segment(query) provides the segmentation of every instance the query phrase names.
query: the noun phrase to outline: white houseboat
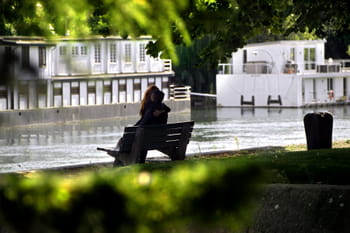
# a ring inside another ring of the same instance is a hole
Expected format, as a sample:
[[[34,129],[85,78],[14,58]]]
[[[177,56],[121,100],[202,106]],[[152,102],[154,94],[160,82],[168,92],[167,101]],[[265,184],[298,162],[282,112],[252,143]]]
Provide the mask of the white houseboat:
[[[149,85],[154,84],[164,91],[167,103],[175,111],[186,111],[190,110],[189,92],[180,100],[175,100],[171,94],[170,80],[173,75],[171,60],[154,58],[146,54],[146,45],[152,39],[148,37],[143,37],[133,40],[116,37],[100,37],[76,39],[62,38],[54,41],[36,37],[0,37],[0,126],[66,121],[103,118],[121,116],[137,115],[140,101],[144,92]]]
[[[233,53],[229,64],[219,64],[219,72],[216,77],[217,95],[217,105],[221,107],[243,107],[247,106],[260,107],[271,107],[275,106],[284,107],[301,107],[311,105],[315,105],[349,103],[350,97],[350,60],[339,60],[325,59],[325,40],[301,40],[299,41],[279,41],[251,44],[249,44]]]

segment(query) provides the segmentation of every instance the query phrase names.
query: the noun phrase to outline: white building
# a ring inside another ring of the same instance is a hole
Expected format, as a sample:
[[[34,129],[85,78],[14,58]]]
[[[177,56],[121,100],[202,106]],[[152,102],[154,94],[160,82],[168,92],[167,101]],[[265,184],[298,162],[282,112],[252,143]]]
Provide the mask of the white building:
[[[223,107],[240,107],[244,106],[267,107],[273,106],[292,107],[300,107],[315,104],[344,103],[349,102],[350,94],[350,61],[337,61],[330,59],[324,60],[325,52],[324,50],[325,40],[303,40],[301,41],[277,41],[253,44],[249,44],[236,52],[232,53],[232,57],[229,64],[219,64],[219,72],[216,77],[217,93],[217,105]]]
[[[170,101],[170,79],[173,75],[171,60],[154,58],[146,54],[146,45],[152,39],[148,37],[141,37],[135,40],[123,39],[119,37],[100,37],[76,39],[63,38],[54,41],[36,37],[0,37],[0,71],[2,77],[0,81],[0,119],[11,111],[22,115],[30,110],[54,109],[63,108],[84,107],[79,109],[79,115],[86,106],[108,106],[103,110],[107,113],[91,118],[98,118],[112,116],[117,113],[110,111],[112,104],[119,104],[126,108],[126,104],[139,103],[143,93],[149,85],[154,84],[164,91],[166,100]],[[72,116],[73,120],[78,118]],[[184,105],[189,108],[189,104]]]

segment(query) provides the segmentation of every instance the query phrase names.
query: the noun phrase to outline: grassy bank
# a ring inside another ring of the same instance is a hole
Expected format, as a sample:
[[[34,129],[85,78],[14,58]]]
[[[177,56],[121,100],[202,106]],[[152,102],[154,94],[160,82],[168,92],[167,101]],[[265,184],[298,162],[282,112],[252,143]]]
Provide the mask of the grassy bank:
[[[229,153],[209,155],[201,155],[190,157],[185,161],[174,162],[152,163],[141,165],[136,165],[147,171],[158,170],[166,171],[182,163],[206,163],[212,161],[218,161],[223,164],[232,163],[239,165],[244,165],[248,163],[253,163],[262,168],[268,175],[265,181],[267,183],[311,184],[350,184],[350,139],[343,141],[338,141],[333,144],[333,149],[312,150],[307,151],[305,145],[292,145],[285,147],[272,147],[268,149],[241,150],[233,153]]]
[[[177,167],[178,165],[189,164],[207,163],[211,161],[216,161],[223,164],[231,163],[239,165],[242,164],[253,163],[262,168],[268,174],[266,183],[292,183],[329,184],[350,184],[350,140],[345,140],[333,142],[333,149],[312,150],[307,152],[306,145],[291,145],[284,147],[275,147],[256,149],[239,150],[229,153],[210,154],[190,156],[184,161],[163,161],[151,160],[144,164],[136,164],[129,167],[136,167],[141,170],[150,172],[154,171],[167,172]],[[46,172],[59,174],[63,176],[74,176],[81,173],[89,172],[98,173],[102,170],[114,169],[118,172],[124,172],[128,167],[113,168],[111,164],[100,164],[98,165],[91,165],[86,167],[70,168],[51,171]],[[30,176],[38,172],[32,173],[22,173],[26,176]]]

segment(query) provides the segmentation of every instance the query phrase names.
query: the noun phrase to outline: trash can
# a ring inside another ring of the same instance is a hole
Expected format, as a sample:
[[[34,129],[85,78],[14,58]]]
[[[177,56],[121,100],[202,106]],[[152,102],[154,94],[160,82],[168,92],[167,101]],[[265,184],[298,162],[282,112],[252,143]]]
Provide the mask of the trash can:
[[[304,126],[306,135],[307,143],[307,150],[318,149],[323,149],[332,148],[332,139],[333,121],[333,117],[330,113],[326,112],[320,112],[316,113],[309,113],[304,116]]]

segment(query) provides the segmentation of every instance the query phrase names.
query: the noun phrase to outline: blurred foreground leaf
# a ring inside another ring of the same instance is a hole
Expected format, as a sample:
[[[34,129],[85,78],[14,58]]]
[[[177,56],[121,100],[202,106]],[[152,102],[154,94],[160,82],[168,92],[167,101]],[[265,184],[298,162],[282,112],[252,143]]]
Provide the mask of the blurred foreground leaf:
[[[251,164],[236,166],[230,163],[208,162],[195,164],[179,165],[165,173],[157,171],[141,171],[139,166],[119,169],[109,169],[97,172],[86,173],[69,178],[63,178],[57,175],[42,173],[30,178],[26,178],[16,175],[5,175],[0,182],[0,226],[4,226],[11,232],[141,232],[186,232],[191,227],[197,228],[203,226],[207,229],[211,227],[223,227],[233,230],[238,230],[250,221],[254,208],[254,201],[256,196],[260,191],[259,182],[262,176],[261,168]]]

